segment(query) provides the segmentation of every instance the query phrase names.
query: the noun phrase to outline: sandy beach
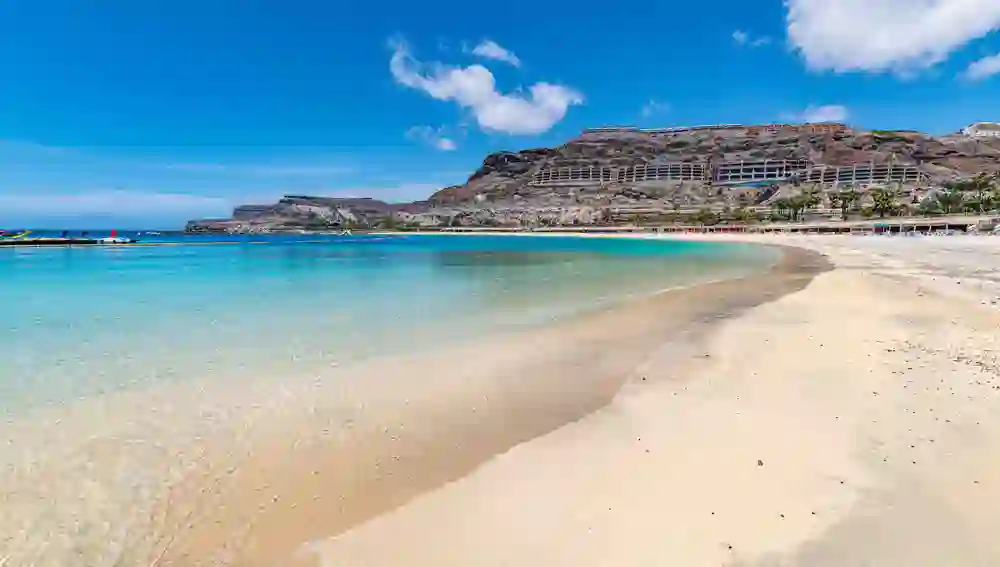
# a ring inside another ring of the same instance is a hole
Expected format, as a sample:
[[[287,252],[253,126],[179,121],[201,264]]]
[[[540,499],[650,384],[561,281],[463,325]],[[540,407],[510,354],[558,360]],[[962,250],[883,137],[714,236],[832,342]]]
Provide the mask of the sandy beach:
[[[800,247],[824,254],[835,268],[817,275],[806,287],[703,327],[707,332],[668,337],[654,354],[633,367],[610,403],[575,422],[518,445],[466,475],[334,537],[302,547],[292,564],[334,566],[491,565],[637,566],[642,565],[841,566],[1000,565],[1000,369],[997,362],[1000,322],[1000,241],[990,237],[914,238],[759,236],[756,241]]]
[[[79,400],[66,407],[44,407],[4,422],[5,441],[0,446],[0,565],[46,567],[116,565],[123,567],[274,566],[295,555],[304,543],[339,535],[466,476],[498,455],[584,417],[610,403],[628,377],[658,351],[684,359],[684,349],[717,321],[803,287],[827,265],[818,254],[791,250],[773,269],[757,271],[743,278],[695,285],[521,327],[409,352],[323,367],[307,375],[263,373],[256,381],[237,376],[121,391]]]
[[[72,556],[82,565],[293,567],[434,565],[687,566],[998,565],[1000,557],[1000,383],[997,353],[1000,348],[1000,240],[988,237],[914,238],[726,235],[712,237],[784,246],[784,259],[769,272],[680,289],[549,324],[435,350],[333,369],[314,379],[164,388],[151,393],[109,396],[74,406],[72,412],[7,423],[8,442],[0,447],[0,500],[11,513],[0,515],[0,565],[62,566]],[[76,534],[86,529],[103,545],[81,550]],[[90,434],[77,444],[65,442],[88,426]],[[80,527],[84,510],[101,514]],[[50,517],[31,516],[46,501]]]

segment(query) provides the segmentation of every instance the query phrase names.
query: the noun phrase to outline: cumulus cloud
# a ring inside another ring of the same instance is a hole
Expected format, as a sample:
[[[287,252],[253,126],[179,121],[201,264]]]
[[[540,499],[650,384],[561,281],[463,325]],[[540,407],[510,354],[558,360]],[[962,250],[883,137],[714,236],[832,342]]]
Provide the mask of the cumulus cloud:
[[[998,54],[980,59],[970,64],[963,75],[967,79],[975,81],[985,79],[1000,74],[1000,52]]]
[[[644,118],[648,118],[652,116],[669,110],[670,106],[668,103],[662,101],[658,101],[654,99],[649,99],[642,107],[641,113]]]
[[[837,122],[845,122],[849,116],[849,112],[848,108],[842,105],[824,105],[820,106],[809,106],[804,111],[788,114],[783,117],[786,120],[795,122],[814,123]]]
[[[521,67],[521,60],[512,52],[504,48],[492,40],[483,40],[471,50],[471,53],[480,57],[505,62],[515,67]]]
[[[457,144],[453,139],[443,134],[444,128],[435,128],[428,126],[415,126],[406,131],[407,138],[419,141],[441,151],[452,151],[457,149]]]
[[[540,82],[529,87],[527,95],[520,93],[502,93],[497,90],[494,77],[489,70],[478,64],[462,68],[437,63],[426,65],[414,58],[404,42],[393,42],[390,69],[392,76],[399,84],[424,92],[436,100],[452,101],[471,112],[480,127],[485,130],[518,135],[532,135],[546,132],[565,117],[569,107],[583,103],[583,96],[573,89],[560,85]]]
[[[769,38],[764,36],[753,38],[750,33],[742,30],[737,30],[733,32],[732,37],[736,44],[753,48],[760,47],[769,44],[772,40]]]
[[[1000,28],[1000,3],[996,0],[786,0],[788,37],[792,47],[801,54],[809,68],[816,70],[912,73],[932,66],[946,59],[955,51],[970,42]]]

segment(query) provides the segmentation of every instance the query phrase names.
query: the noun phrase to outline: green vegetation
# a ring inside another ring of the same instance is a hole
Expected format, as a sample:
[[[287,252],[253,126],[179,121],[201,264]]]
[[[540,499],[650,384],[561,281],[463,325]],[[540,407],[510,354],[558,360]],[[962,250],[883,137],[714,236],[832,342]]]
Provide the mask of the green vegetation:
[[[703,208],[690,217],[691,222],[707,226],[718,224],[720,221],[719,215],[709,209]]]
[[[981,173],[972,178],[945,183],[945,190],[938,193],[935,198],[936,204],[944,214],[959,212],[966,212],[984,214],[997,209],[1000,205],[1000,173]]]
[[[880,218],[884,218],[895,213],[899,210],[899,202],[898,204],[899,192],[897,188],[885,187],[883,188],[876,188],[871,191],[872,201],[873,199],[872,209],[873,213],[878,214]]]
[[[860,194],[852,187],[848,189],[839,191],[830,195],[831,207],[840,207],[842,220],[848,220],[848,214],[853,208],[860,198]]]

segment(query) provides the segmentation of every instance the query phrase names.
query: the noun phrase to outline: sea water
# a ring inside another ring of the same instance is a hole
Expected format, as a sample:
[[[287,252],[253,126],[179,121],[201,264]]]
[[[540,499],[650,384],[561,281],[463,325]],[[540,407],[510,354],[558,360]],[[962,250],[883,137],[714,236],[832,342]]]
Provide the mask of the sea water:
[[[127,392],[140,405],[167,387],[198,388],[217,380],[235,384],[298,380],[369,358],[408,352],[536,325],[673,287],[744,275],[764,268],[778,259],[774,250],[743,245],[614,238],[413,235],[332,237],[142,237],[145,246],[53,248],[0,248],[0,426],[6,431],[0,449],[0,506],[19,517],[0,521],[0,565],[6,555],[58,566],[74,553],[76,566],[123,560],[113,548],[118,530],[143,529],[128,524],[156,502],[155,450],[144,463],[127,451],[108,448],[108,443],[157,443],[157,435],[198,436],[198,424],[178,424],[160,398],[142,413],[142,427],[124,428],[97,411],[92,418],[70,420],[74,428],[62,427],[60,418],[87,404]],[[111,471],[94,468],[91,445],[97,440],[117,458]]]

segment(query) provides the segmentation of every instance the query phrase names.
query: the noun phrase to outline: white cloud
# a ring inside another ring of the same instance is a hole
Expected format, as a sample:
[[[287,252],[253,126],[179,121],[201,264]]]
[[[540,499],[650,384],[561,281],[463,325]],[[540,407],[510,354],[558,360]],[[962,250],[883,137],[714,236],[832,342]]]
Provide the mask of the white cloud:
[[[547,131],[564,118],[570,106],[583,103],[583,95],[565,86],[541,82],[529,87],[530,96],[515,93],[505,94],[498,91],[492,73],[480,64],[462,68],[436,63],[426,66],[412,56],[404,42],[393,42],[390,70],[395,80],[402,85],[422,91],[438,100],[455,102],[471,112],[482,129],[518,135],[533,135]]]
[[[970,64],[964,73],[964,77],[970,80],[981,80],[1000,74],[1000,52],[998,54],[980,59]]]
[[[480,57],[505,62],[515,67],[521,67],[521,60],[512,52],[504,48],[492,40],[482,40],[476,47],[472,49],[471,53]]]
[[[452,151],[457,149],[457,143],[451,138],[445,135],[443,128],[433,128],[429,126],[414,126],[407,130],[406,135],[407,138],[419,141],[441,151]]]
[[[668,111],[670,107],[669,103],[653,99],[649,99],[642,107],[641,113],[644,118],[648,118],[656,114]]]
[[[784,0],[787,11],[787,29],[790,43],[804,58],[809,69],[841,72],[860,71],[877,72],[890,71],[906,74],[930,67],[946,59],[955,51],[970,42],[1000,28],[1000,1],[994,0]]]
[[[737,44],[753,48],[764,46],[770,43],[771,39],[765,36],[755,38],[751,36],[751,34],[742,30],[737,30],[733,32],[732,37]]]
[[[842,105],[824,105],[820,106],[809,106],[803,111],[784,115],[782,119],[795,122],[814,123],[837,122],[845,122],[849,116],[849,109]]]

